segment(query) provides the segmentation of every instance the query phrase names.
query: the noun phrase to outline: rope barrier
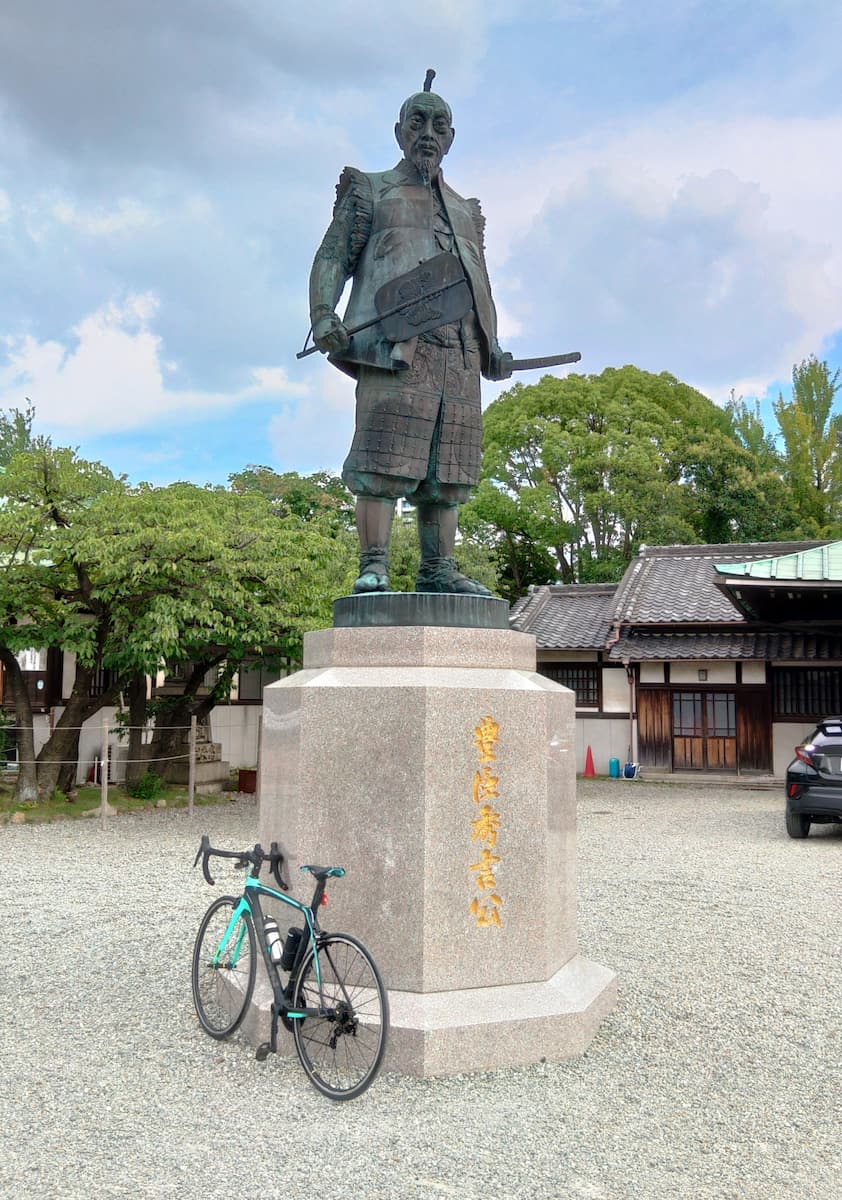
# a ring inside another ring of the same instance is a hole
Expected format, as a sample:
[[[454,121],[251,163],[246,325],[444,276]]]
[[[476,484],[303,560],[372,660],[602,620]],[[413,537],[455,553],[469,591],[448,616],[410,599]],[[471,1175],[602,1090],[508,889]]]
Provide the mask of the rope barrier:
[[[153,724],[148,723],[144,725],[114,725],[110,731],[117,735],[136,730],[149,733],[157,732],[157,727]],[[95,727],[91,724],[96,720],[97,713],[84,724],[79,726],[59,725],[57,721],[52,731],[59,729],[66,732],[89,732]],[[243,728],[243,721],[220,722],[215,717],[211,723],[218,728],[231,730]],[[0,720],[0,731],[15,732],[31,728],[27,725],[14,725],[4,724]],[[161,727],[161,731],[168,733],[173,732],[190,732],[190,725],[184,726],[169,726]],[[241,711],[246,711],[259,707],[259,705],[244,705]],[[48,718],[48,713],[35,713],[34,717]],[[209,726],[199,726],[200,730]]]
[[[122,765],[146,763],[150,764],[190,760],[190,753],[181,755],[171,756],[156,755],[141,759],[130,759],[109,755],[110,762],[118,762]],[[82,761],[79,757],[72,760],[59,760],[51,758],[42,762],[35,760],[16,759],[8,760],[19,766],[44,766],[48,764],[61,766],[79,765]],[[99,756],[95,756],[92,762],[100,762]]]
[[[113,752],[108,740],[110,731],[107,719],[102,719],[99,753],[95,754],[92,761],[84,760],[80,757],[70,760],[48,759],[39,764],[38,760],[23,759],[7,761],[7,767],[16,768],[15,772],[20,780],[19,768],[24,767],[61,767],[68,766],[86,769],[86,775],[81,784],[99,783],[101,795],[100,804],[100,828],[105,831],[107,815],[113,815],[114,810],[108,804],[109,786],[127,786],[126,782],[111,777],[113,768],[120,772],[129,765],[145,765],[149,770],[157,765],[188,760],[187,811],[189,819],[193,820],[196,785],[197,747],[196,735],[197,727],[195,717],[189,728],[189,750],[188,754],[168,755],[149,755],[141,759],[126,759]],[[260,740],[258,731],[258,763],[260,758]]]
[[[52,731],[60,730],[64,732],[72,732],[91,731],[94,727],[91,723],[95,721],[98,714],[94,714],[84,725],[78,726],[60,725],[57,721]],[[112,727],[111,732],[118,734],[132,730],[139,730],[143,732],[153,733],[157,730],[154,724],[139,725],[132,726],[116,725]],[[9,732],[16,732],[31,727],[27,725],[12,725],[4,724],[0,720],[0,729]],[[171,726],[161,727],[164,732],[189,732],[190,726]],[[33,716],[47,717],[47,713],[38,713]]]

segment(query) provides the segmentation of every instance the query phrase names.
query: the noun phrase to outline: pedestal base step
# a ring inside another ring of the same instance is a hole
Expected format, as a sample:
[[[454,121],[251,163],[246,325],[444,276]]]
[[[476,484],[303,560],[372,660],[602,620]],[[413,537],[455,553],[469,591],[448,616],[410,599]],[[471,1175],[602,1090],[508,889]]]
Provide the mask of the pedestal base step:
[[[391,1023],[383,1069],[410,1076],[433,1077],[568,1059],[585,1053],[599,1026],[616,1003],[616,973],[577,955],[548,981],[523,984],[432,993],[389,992]],[[269,1038],[271,994],[267,979],[258,976],[252,1001],[241,1030],[247,1042],[256,1047]],[[292,1041],[282,1030],[278,1045],[282,1056],[295,1053]]]

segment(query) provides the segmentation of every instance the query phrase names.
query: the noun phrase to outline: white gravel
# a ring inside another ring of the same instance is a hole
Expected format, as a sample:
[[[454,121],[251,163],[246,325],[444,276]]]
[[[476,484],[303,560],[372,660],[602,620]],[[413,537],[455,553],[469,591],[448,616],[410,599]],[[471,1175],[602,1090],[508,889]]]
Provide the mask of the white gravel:
[[[573,1062],[423,1082],[384,1074],[362,1099],[335,1105],[312,1090],[295,1059],[258,1062],[239,1037],[220,1045],[202,1034],[191,1008],[189,968],[193,937],[212,892],[190,867],[201,831],[223,846],[254,844],[257,808],[249,799],[197,811],[192,827],[185,812],[160,811],[112,820],[105,832],[89,821],[0,828],[0,909],[7,951],[0,973],[0,1196],[21,1198],[282,1197],[292,1200],[597,1198],[837,1200],[842,1193],[840,1107],[842,1103],[841,827],[817,827],[803,843],[785,836],[780,792],[621,781],[580,782],[579,866],[581,952],[619,972],[619,1004],[584,1057]]]

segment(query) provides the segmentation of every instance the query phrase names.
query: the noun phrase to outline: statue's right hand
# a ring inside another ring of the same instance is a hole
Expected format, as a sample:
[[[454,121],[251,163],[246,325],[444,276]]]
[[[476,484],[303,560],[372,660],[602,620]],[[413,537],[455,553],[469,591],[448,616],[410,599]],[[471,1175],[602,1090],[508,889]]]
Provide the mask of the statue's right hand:
[[[319,349],[327,353],[340,354],[347,350],[350,343],[350,336],[344,324],[335,312],[329,312],[320,316],[313,324],[313,340]]]

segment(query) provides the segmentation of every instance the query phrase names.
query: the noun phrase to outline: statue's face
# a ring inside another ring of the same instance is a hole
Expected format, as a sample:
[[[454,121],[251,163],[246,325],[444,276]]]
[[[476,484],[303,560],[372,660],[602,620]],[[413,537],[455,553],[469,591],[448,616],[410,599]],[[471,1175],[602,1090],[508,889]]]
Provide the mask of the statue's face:
[[[451,115],[444,101],[433,93],[418,93],[407,102],[401,118],[394,128],[398,143],[406,158],[415,164],[424,177],[434,177],[437,173],[442,160],[449,150],[454,138],[454,130],[451,126]]]

